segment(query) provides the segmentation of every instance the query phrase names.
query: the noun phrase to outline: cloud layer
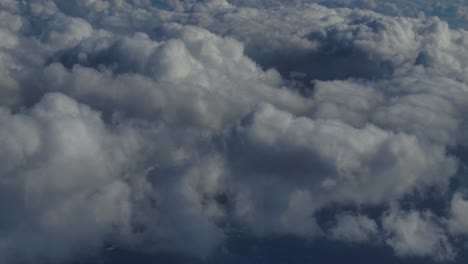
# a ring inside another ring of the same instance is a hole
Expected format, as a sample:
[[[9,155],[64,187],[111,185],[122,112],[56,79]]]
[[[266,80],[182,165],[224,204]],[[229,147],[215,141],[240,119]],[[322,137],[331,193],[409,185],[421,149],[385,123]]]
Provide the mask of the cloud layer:
[[[175,252],[205,258],[235,230],[243,230],[253,237],[292,236],[308,239],[320,238],[345,243],[376,243],[392,248],[397,256],[413,256],[445,261],[455,259],[468,232],[465,170],[467,137],[468,83],[468,32],[435,17],[392,17],[361,9],[333,8],[298,1],[293,5],[276,5],[277,1],[178,1],[96,0],[80,1],[34,0],[23,2],[8,0],[0,2],[0,163],[0,263],[58,263],[98,255],[109,246],[148,252]],[[374,10],[380,10],[383,3],[376,1],[359,1]],[[443,208],[438,208],[431,200],[437,200]],[[332,212],[324,220],[323,211]],[[457,12],[464,14],[461,3]]]

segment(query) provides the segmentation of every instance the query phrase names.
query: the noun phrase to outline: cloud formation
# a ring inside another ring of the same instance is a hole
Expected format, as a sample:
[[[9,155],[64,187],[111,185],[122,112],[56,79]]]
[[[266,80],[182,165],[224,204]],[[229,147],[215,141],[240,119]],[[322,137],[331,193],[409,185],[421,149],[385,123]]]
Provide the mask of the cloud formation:
[[[58,263],[98,255],[108,246],[151,252],[173,252],[206,258],[236,228],[256,237],[291,236],[308,239],[321,238],[340,242],[365,244],[374,241],[392,248],[396,255],[432,258],[439,261],[453,260],[461,249],[457,244],[468,234],[464,175],[466,136],[468,100],[468,31],[450,28],[447,22],[435,17],[392,17],[361,9],[333,8],[302,2],[279,6],[266,1],[140,1],[134,0],[82,1],[36,0],[0,2],[0,79],[0,209],[5,216],[0,220],[0,263]],[[423,204],[434,197],[444,204],[443,211]],[[380,10],[382,3],[378,1],[360,1],[373,10]],[[321,219],[324,209],[332,212],[329,218]]]
[[[357,8],[369,10],[387,15],[395,16],[422,17],[437,16],[449,22],[453,27],[462,28],[468,27],[468,23],[466,22],[467,14],[467,4],[462,0],[447,1],[439,0],[413,0],[409,1],[401,0],[392,0],[388,1],[378,0],[295,0],[291,1],[273,0],[231,0],[231,2],[237,5],[247,6],[261,8],[286,5],[290,4],[295,5],[299,3],[315,3],[334,8],[340,7],[353,8]]]
[[[430,212],[421,212],[413,211],[407,212],[391,211],[383,218],[383,227],[388,232],[388,236],[386,243],[393,247],[396,254],[402,256],[410,256],[414,255],[423,256],[432,256],[441,261],[451,261],[454,257],[455,251],[443,229],[438,222]]]

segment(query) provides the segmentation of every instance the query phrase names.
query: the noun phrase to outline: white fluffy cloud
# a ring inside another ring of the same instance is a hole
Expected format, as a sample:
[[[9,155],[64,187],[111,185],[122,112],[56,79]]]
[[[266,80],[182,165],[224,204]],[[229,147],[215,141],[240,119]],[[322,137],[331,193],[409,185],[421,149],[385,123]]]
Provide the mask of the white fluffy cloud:
[[[146,34],[142,33],[109,42],[106,37],[90,40],[57,58],[75,65],[69,70],[59,63],[54,63],[45,68],[44,76],[47,89],[63,92],[78,98],[104,110],[113,111],[118,104],[120,111],[146,118],[157,119],[161,118],[168,123],[178,123],[182,125],[195,125],[211,129],[220,129],[242,117],[258,102],[267,101],[285,108],[294,113],[306,110],[310,104],[306,99],[283,87],[281,78],[275,70],[263,71],[250,59],[243,55],[243,47],[241,43],[229,38],[221,38],[203,29],[178,25],[171,25],[172,38],[163,42],[152,41]],[[95,50],[96,43],[109,46]],[[120,75],[110,76],[111,70]],[[86,67],[90,64],[98,68]],[[110,74],[102,74],[107,70]],[[100,89],[103,85],[108,89]],[[105,69],[100,71],[99,66]]]
[[[463,194],[459,193],[455,193],[452,199],[451,203],[450,212],[451,212],[449,222],[449,228],[451,232],[457,235],[466,235],[468,232],[468,226],[467,222],[468,216],[468,202],[463,198]]]
[[[128,232],[131,212],[130,197],[130,188],[124,179],[125,173],[131,166],[132,157],[138,149],[131,136],[123,134],[116,134],[106,128],[98,114],[86,106],[77,104],[73,99],[59,94],[48,94],[33,108],[24,113],[12,114],[6,109],[1,109],[0,118],[3,125],[0,131],[1,153],[1,172],[2,206],[6,216],[0,222],[2,233],[0,240],[0,255],[10,261],[10,257],[19,254],[27,260],[33,261],[42,255],[61,260],[82,251],[95,250],[106,237],[114,232]]]
[[[250,232],[251,236],[290,235],[308,238],[317,236],[340,241],[365,243],[374,240],[385,242],[400,256],[418,256],[446,260],[455,258],[457,250],[452,237],[466,234],[465,200],[458,190],[465,186],[454,186],[465,158],[454,151],[468,143],[465,133],[468,104],[468,32],[453,28],[438,18],[391,17],[359,9],[335,9],[300,1],[276,8],[258,8],[277,1],[161,1],[126,0],[71,1],[33,0],[0,2],[0,180],[0,211],[7,212],[0,222],[0,261],[36,263],[40,260],[59,262],[86,255],[99,255],[102,248],[109,244],[134,250],[173,251],[206,257],[225,237],[225,227],[232,224]],[[418,200],[406,212],[393,206],[413,197],[423,200],[434,193],[449,206],[447,215],[435,214],[418,207]],[[323,225],[319,215],[322,210],[333,210],[333,226]],[[388,210],[380,218],[367,215],[363,209],[370,206]],[[360,1],[373,10],[380,10],[383,1]]]
[[[394,250],[397,255],[406,256],[432,256],[440,261],[449,261],[453,259],[455,255],[455,250],[451,244],[442,226],[430,212],[419,212],[417,211],[403,212],[393,208],[383,219],[383,227],[388,233],[388,237],[386,241]]]
[[[305,117],[294,117],[289,113],[278,110],[270,105],[264,105],[246,119],[236,132],[229,160],[234,162],[234,169],[242,169],[243,175],[233,177],[264,178],[269,185],[276,181],[283,187],[290,185],[294,188],[303,188],[310,192],[313,197],[314,204],[308,204],[307,207],[322,206],[322,203],[334,202],[364,204],[379,204],[395,200],[417,188],[423,189],[428,186],[446,186],[450,177],[454,174],[456,162],[445,155],[445,149],[437,145],[433,145],[408,134],[388,132],[370,125],[357,129],[340,122],[324,120],[312,120]]]

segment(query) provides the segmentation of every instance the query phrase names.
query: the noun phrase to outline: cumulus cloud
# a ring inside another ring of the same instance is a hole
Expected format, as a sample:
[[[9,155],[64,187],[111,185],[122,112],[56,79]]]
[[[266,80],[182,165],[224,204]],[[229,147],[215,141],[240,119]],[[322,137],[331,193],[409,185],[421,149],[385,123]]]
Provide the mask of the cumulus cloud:
[[[229,38],[221,38],[203,29],[176,25],[171,25],[172,38],[162,42],[153,41],[145,33],[138,33],[133,36],[109,41],[107,36],[90,40],[71,50],[58,55],[56,60],[63,63],[54,62],[44,69],[45,85],[50,85],[47,89],[66,93],[85,101],[102,110],[114,111],[116,104],[123,113],[154,119],[162,119],[169,123],[190,124],[212,129],[220,129],[247,113],[255,104],[263,100],[282,106],[293,112],[305,111],[310,105],[305,98],[283,87],[281,78],[275,70],[262,71],[251,59],[243,55],[243,47],[241,43]],[[97,42],[108,47],[93,50]],[[103,71],[118,73],[118,77],[103,73]],[[134,100],[143,100],[137,103],[128,100]],[[97,89],[102,86],[110,89]]]
[[[42,255],[61,260],[80,251],[89,249],[93,250],[109,235],[116,230],[123,232],[129,228],[131,209],[129,202],[130,188],[124,180],[125,172],[131,166],[130,161],[138,146],[133,142],[131,136],[114,134],[105,127],[98,114],[86,106],[78,104],[72,99],[60,94],[47,94],[33,109],[13,115],[6,109],[1,109],[2,128],[0,134],[2,144],[1,163],[2,208],[8,212],[1,222],[2,235],[0,239],[0,254],[9,261],[9,257],[18,254],[31,261]]]
[[[401,0],[392,0],[388,1],[378,0],[296,0],[292,1],[272,0],[231,0],[231,2],[238,5],[256,7],[267,7],[303,3],[315,3],[327,6],[328,7],[340,7],[357,8],[375,11],[376,12],[394,16],[407,16],[411,17],[432,16],[438,16],[450,22],[455,27],[462,27],[466,28],[468,25],[466,22],[466,3],[462,0],[447,1],[439,0],[413,0],[409,1]]]
[[[371,125],[358,129],[340,122],[324,120],[312,120],[305,117],[294,117],[290,113],[278,110],[270,105],[263,105],[251,115],[236,129],[235,138],[229,159],[237,169],[246,170],[242,174],[251,178],[268,177],[264,180],[271,185],[276,175],[281,186],[297,183],[296,187],[305,188],[316,198],[312,199],[318,206],[333,201],[344,203],[369,204],[378,204],[397,199],[417,188],[424,190],[425,186],[444,186],[455,171],[456,162],[445,155],[444,149],[439,146],[418,141],[416,137],[401,133],[397,134],[385,131]],[[308,203],[308,207],[315,206]]]
[[[455,193],[452,199],[451,203],[450,212],[451,212],[449,222],[449,228],[451,232],[457,235],[464,235],[468,232],[467,219],[468,215],[467,214],[467,210],[468,204],[466,200],[461,193]]]
[[[364,244],[374,240],[393,248],[396,255],[427,257],[442,261],[454,259],[458,250],[454,239],[467,233],[461,169],[466,160],[457,150],[468,143],[465,133],[468,102],[468,33],[434,17],[392,17],[361,9],[330,8],[301,1],[277,6],[278,1],[186,1],[96,0],[78,1],[33,0],[0,2],[0,143],[0,211],[6,212],[0,221],[0,261],[27,263],[72,261],[80,257],[99,255],[106,245],[152,252],[168,251],[206,257],[229,235],[231,226],[247,231],[250,237],[293,236],[304,238],[320,238]],[[430,212],[431,208],[419,208],[419,204],[433,196],[449,204],[442,213]],[[380,11],[384,1],[360,1],[360,6]],[[325,224],[320,215],[323,210],[331,210],[330,224]],[[379,214],[367,214],[365,208],[379,208]],[[419,200],[402,209],[415,196]]]
[[[424,256],[432,256],[441,261],[449,261],[454,258],[455,250],[451,244],[443,228],[430,212],[420,212],[416,211],[404,212],[398,211],[398,209],[394,209],[384,216],[383,221],[383,227],[388,233],[388,237],[386,241],[394,250],[396,254],[403,256],[411,256],[415,255]]]

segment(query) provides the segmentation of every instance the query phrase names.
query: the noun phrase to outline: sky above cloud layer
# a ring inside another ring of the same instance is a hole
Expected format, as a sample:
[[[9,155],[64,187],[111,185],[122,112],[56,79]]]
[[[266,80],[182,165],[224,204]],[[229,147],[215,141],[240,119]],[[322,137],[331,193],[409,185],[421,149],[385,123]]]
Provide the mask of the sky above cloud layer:
[[[115,263],[119,261],[147,263],[252,263],[283,261],[291,263],[326,261],[327,251],[369,258],[367,263],[375,263],[381,254],[394,263],[461,262],[467,255],[468,236],[468,136],[468,23],[468,6],[462,1],[299,0],[295,1],[269,0],[68,0],[2,0],[0,8],[0,263]]]

